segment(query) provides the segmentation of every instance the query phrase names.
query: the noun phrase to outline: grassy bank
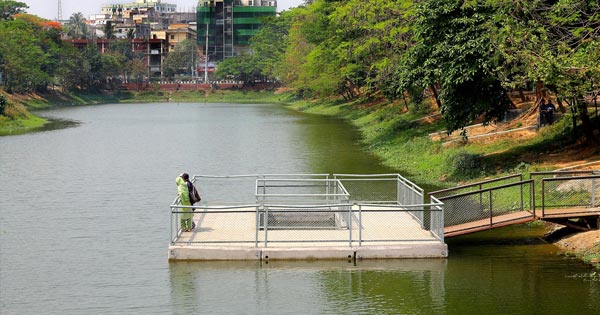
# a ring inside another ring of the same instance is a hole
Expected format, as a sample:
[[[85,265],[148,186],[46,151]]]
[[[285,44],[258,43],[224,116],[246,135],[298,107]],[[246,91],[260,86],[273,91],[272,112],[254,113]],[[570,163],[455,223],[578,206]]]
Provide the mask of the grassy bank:
[[[125,103],[170,102],[199,102],[222,103],[278,103],[287,101],[290,95],[279,95],[266,91],[216,90],[211,92],[197,91],[175,91],[171,92],[155,91],[133,92],[124,91],[89,93],[62,93],[54,92],[46,94],[32,94],[20,95],[10,94],[0,91],[9,100],[5,115],[0,115],[0,136],[26,133],[39,128],[46,124],[49,120],[30,114],[29,109],[40,109],[61,106],[89,105],[96,104]]]
[[[269,91],[253,91],[231,90],[215,90],[213,91],[151,91],[135,92],[126,98],[121,98],[120,102],[170,102],[196,102],[219,103],[273,103],[284,102],[288,100],[289,95],[277,95]]]
[[[542,162],[542,158],[552,154],[559,154],[575,142],[571,141],[569,119],[565,119],[553,125],[544,128],[533,138],[525,140],[519,139],[508,139],[486,143],[470,143],[447,147],[443,147],[441,141],[432,141],[428,134],[445,130],[442,119],[422,119],[435,112],[426,107],[406,109],[403,104],[383,102],[375,103],[359,102],[344,102],[337,99],[323,102],[295,101],[289,106],[293,109],[309,113],[342,117],[348,120],[360,129],[366,146],[383,160],[386,165],[401,172],[418,183],[438,187],[453,186],[463,182],[479,180],[488,177],[555,169],[560,166]],[[600,156],[596,148],[596,156]]]

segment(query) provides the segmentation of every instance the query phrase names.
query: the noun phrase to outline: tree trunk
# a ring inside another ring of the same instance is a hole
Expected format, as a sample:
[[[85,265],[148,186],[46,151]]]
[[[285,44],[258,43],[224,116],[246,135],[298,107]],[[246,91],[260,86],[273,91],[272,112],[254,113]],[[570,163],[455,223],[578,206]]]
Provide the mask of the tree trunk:
[[[439,99],[437,91],[434,85],[430,85],[429,87],[431,91],[434,96],[435,101],[438,108],[439,109],[441,109],[442,105]]]
[[[511,105],[510,106],[511,109],[515,109],[517,108],[515,103],[513,101],[508,94],[506,90],[504,90],[503,93],[506,98],[507,98]]]
[[[575,140],[577,138],[576,123],[577,114],[576,101],[574,98],[572,101],[572,104],[569,104],[569,108],[570,108],[572,114],[573,128],[573,134]]]
[[[538,78],[536,81],[536,102],[540,100],[543,97],[545,97],[543,91],[543,82]]]
[[[556,100],[558,105],[558,109],[562,114],[566,113],[566,110],[562,102],[562,99],[559,97],[556,98]]]
[[[523,92],[523,89],[519,88],[518,90],[519,96],[522,102],[526,102],[527,100]]]
[[[405,92],[402,92],[402,96],[404,103],[405,106],[407,111],[409,111],[409,109],[405,94],[403,93]]]
[[[592,126],[588,115],[587,106],[585,102],[581,102],[579,103],[578,104],[579,108],[578,108],[581,121],[582,121],[582,128],[588,144],[598,144],[600,143],[598,139],[594,136],[593,128]]]

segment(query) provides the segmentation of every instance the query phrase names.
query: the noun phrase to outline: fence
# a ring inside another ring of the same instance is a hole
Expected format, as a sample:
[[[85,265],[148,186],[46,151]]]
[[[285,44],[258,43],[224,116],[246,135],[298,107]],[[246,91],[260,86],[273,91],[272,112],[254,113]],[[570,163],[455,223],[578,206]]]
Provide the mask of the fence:
[[[550,215],[546,210],[553,209],[551,215],[559,215],[568,213],[573,214],[573,208],[595,208],[600,207],[600,175],[594,175],[590,176],[564,177],[543,178],[541,182],[542,202],[541,201],[542,216]],[[572,208],[566,209],[560,210],[560,208]]]
[[[288,204],[318,204],[345,203],[349,202],[349,194],[340,181],[335,179],[313,179],[309,178],[299,179],[269,178],[260,178],[256,180],[256,199],[257,203],[262,204],[269,203],[273,204],[277,203]]]
[[[351,199],[356,202],[374,203],[413,204],[422,204],[424,201],[424,191],[415,184],[398,174],[373,174],[367,175],[345,174],[334,174],[334,179],[338,180],[344,185],[351,196]]]
[[[530,217],[535,217],[534,204],[534,180],[527,180],[518,182],[445,197],[440,197],[439,201],[443,202],[444,206],[445,216],[444,221],[446,226],[451,226],[483,220],[489,219],[489,225],[501,223],[504,221],[499,216],[526,211],[531,211]],[[521,217],[505,217],[509,221],[514,220]]]
[[[451,188],[435,191],[429,193],[430,196],[434,196],[440,198],[472,191],[476,191],[481,190],[485,188],[489,188],[494,187],[500,183],[504,183],[519,182],[523,180],[522,174],[514,174],[512,175],[506,176],[494,179],[488,180]]]
[[[222,207],[190,206],[171,205],[171,244],[218,244],[222,246],[275,246],[279,244],[309,244],[313,246],[347,245],[380,244],[402,241],[444,242],[443,223],[443,204],[438,202],[434,204],[414,205],[408,206],[373,204],[336,204],[299,206],[293,205],[246,205]],[[194,220],[196,227],[192,233],[182,233],[178,228],[179,216],[184,208],[193,208],[195,215]],[[428,222],[419,221],[418,217],[428,217]],[[417,217],[414,213],[421,213]]]
[[[227,176],[207,175],[196,175],[192,176],[192,181],[196,186],[202,198],[201,205],[217,205],[221,206],[226,205],[235,205],[252,204],[257,203],[257,195],[259,191],[257,184],[257,180],[264,179],[320,179],[325,180],[329,179],[329,174],[249,174],[247,175],[231,175]]]
[[[237,244],[252,243],[256,246],[272,243],[347,243],[351,246],[355,244],[409,240],[444,241],[444,204],[432,197],[432,204],[424,204],[424,193],[421,188],[398,174],[378,174],[370,175],[336,174],[332,180],[328,174],[256,174],[227,176],[196,175],[192,177],[202,197],[202,202],[194,206],[182,206],[177,197],[171,206],[171,221],[170,238],[172,243],[204,243]],[[185,208],[193,208],[196,227],[192,233],[183,235],[179,227],[179,219]],[[350,193],[345,186],[349,185]]]

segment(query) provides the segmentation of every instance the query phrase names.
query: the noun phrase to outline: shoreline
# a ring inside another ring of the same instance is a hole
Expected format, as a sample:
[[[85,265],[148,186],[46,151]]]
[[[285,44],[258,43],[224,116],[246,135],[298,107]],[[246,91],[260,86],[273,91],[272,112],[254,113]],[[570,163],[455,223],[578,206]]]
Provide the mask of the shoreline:
[[[389,111],[389,107],[393,108],[393,104],[380,105],[379,109],[361,108],[361,103],[348,103],[340,104],[330,100],[324,100],[320,103],[295,98],[292,93],[277,94],[272,91],[224,91],[218,90],[211,93],[202,93],[186,91],[168,92],[153,91],[149,92],[128,93],[117,92],[110,95],[97,94],[91,95],[69,95],[61,94],[46,98],[39,95],[32,97],[25,96],[21,98],[20,103],[23,107],[38,109],[67,106],[80,106],[115,103],[126,104],[161,102],[200,102],[223,103],[272,103],[281,104],[291,110],[306,113],[339,117],[346,120],[358,129],[363,137],[363,143],[367,149],[382,159],[383,163],[399,171],[415,175],[406,169],[405,165],[411,165],[423,157],[419,148],[402,156],[407,161],[399,162],[393,158],[393,152],[405,149],[396,139],[392,138],[383,143],[377,143],[378,139],[384,136],[390,127],[388,123],[377,116],[379,111]],[[600,270],[600,229],[595,231],[576,233],[551,242],[556,246],[566,255],[573,255]],[[52,122],[26,112],[23,123],[31,119],[35,124],[23,125],[21,129],[12,127],[13,132],[5,134],[6,127],[0,119],[0,136],[21,134],[35,131]],[[445,180],[445,174],[429,170],[429,174],[416,174],[417,181],[428,185],[435,181],[437,185],[451,186],[459,184],[460,181]],[[425,145],[429,149],[433,148],[434,154],[440,150],[435,143],[427,139]],[[444,172],[444,161],[437,160],[437,164],[432,166]],[[431,169],[431,160],[419,161]],[[411,139],[411,142],[424,141]],[[390,155],[381,153],[391,151]]]

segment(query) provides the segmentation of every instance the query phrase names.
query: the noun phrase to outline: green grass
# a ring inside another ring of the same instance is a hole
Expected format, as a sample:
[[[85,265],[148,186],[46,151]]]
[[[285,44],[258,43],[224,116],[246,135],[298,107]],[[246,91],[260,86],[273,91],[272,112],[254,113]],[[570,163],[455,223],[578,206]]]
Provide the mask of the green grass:
[[[146,91],[135,93],[126,99],[122,99],[121,102],[134,102],[138,103],[143,102],[194,102],[227,103],[280,103],[289,101],[291,94],[281,94],[277,95],[271,92],[262,91],[217,90],[213,92],[195,91]]]
[[[20,134],[28,132],[36,129],[42,126],[48,122],[48,120],[30,114],[26,117],[10,118],[4,116],[0,116],[0,136]]]
[[[487,144],[470,143],[465,145],[443,148],[441,142],[430,140],[428,134],[445,130],[444,122],[440,120],[433,123],[422,123],[416,120],[429,114],[427,107],[422,104],[418,110],[405,111],[403,105],[384,103],[374,105],[361,101],[346,102],[338,100],[325,100],[320,102],[296,101],[289,105],[293,109],[315,114],[335,116],[345,118],[360,129],[365,144],[369,149],[383,160],[386,165],[401,172],[419,184],[440,187],[450,187],[466,182],[478,181],[487,178],[519,173],[548,170],[531,161],[531,156],[562,152],[565,146],[574,144],[571,134],[570,118],[566,115],[562,120],[551,126],[542,128],[537,137],[527,140],[503,140]]]

